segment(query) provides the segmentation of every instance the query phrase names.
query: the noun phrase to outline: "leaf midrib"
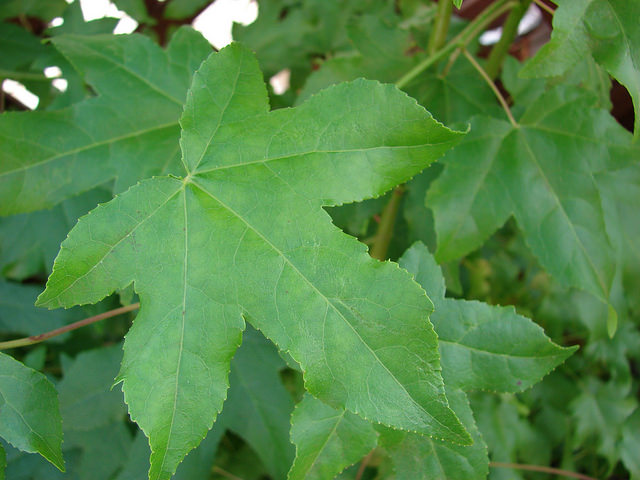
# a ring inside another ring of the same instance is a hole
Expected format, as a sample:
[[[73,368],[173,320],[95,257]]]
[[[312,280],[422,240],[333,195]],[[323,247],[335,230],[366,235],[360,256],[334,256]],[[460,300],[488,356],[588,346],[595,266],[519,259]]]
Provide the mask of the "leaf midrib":
[[[418,409],[446,430],[457,436],[459,436],[437,418],[425,410],[413,397],[406,389],[405,387],[380,359],[372,348],[368,345],[355,328],[332,302],[301,272],[283,252],[266,237],[237,212],[199,184],[192,177],[189,182],[204,193],[209,196],[221,206],[237,218],[264,241],[268,245],[311,287],[326,302],[354,333],[360,341],[370,352],[374,358],[387,372],[390,376]]]

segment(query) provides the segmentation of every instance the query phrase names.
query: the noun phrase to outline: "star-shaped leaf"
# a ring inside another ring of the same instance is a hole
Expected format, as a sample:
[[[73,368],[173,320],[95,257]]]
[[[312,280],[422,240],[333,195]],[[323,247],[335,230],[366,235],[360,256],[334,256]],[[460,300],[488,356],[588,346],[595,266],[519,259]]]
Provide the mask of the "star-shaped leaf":
[[[631,144],[632,138],[606,111],[592,107],[595,97],[559,87],[544,94],[529,106],[516,126],[489,117],[478,117],[472,121],[471,133],[462,144],[443,159],[445,170],[430,189],[427,200],[434,212],[438,244],[437,257],[443,262],[466,254],[478,247],[513,214],[524,233],[527,243],[542,265],[562,283],[584,289],[609,305],[616,264],[616,254],[607,234],[601,194],[596,175],[608,169],[617,170],[633,163],[640,157],[640,148]]]
[[[370,259],[364,246],[334,227],[323,207],[376,196],[411,177],[460,140],[463,134],[446,129],[413,100],[395,88],[364,80],[329,88],[297,108],[269,111],[265,86],[254,55],[241,46],[233,45],[210,57],[195,75],[181,121],[184,177],[158,177],[144,181],[82,218],[64,243],[39,304],[52,308],[94,302],[133,282],[143,305],[127,337],[120,376],[131,416],[151,439],[151,479],[169,478],[185,454],[202,440],[221,408],[226,394],[230,360],[240,342],[245,317],[303,367],[307,391],[330,404],[344,408],[373,421],[462,443],[470,441],[468,435],[448,406],[440,373],[437,340],[427,317],[432,305],[420,287],[395,264]]]
[[[86,37],[71,35],[56,37],[53,42],[84,76],[99,95],[65,109],[48,112],[11,112],[0,115],[0,150],[2,154],[0,165],[0,216],[49,208],[65,199],[115,178],[115,192],[122,191],[137,181],[152,175],[170,172],[176,173],[174,165],[178,165],[179,118],[193,71],[210,51],[210,46],[202,36],[191,29],[183,28],[175,34],[167,50],[163,51],[148,38],[138,35],[125,36],[99,35]]]

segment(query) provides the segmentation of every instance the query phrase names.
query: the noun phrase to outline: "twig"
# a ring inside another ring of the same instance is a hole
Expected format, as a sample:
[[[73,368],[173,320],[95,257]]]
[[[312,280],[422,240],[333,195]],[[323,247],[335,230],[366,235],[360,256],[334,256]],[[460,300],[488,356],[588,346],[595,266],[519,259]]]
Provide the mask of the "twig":
[[[463,49],[463,53],[464,55],[479,73],[493,91],[504,110],[509,119],[509,120],[514,127],[517,127],[518,125],[514,118],[510,109],[505,99],[495,84],[486,72],[466,49]]]
[[[220,475],[233,480],[243,480],[243,479],[230,473],[223,469],[219,467],[213,465],[212,470],[212,471],[219,474]]]
[[[111,310],[79,321],[51,331],[41,334],[4,342],[0,342],[0,350],[19,347],[26,346],[38,343],[48,339],[79,328],[105,319],[138,309],[140,306],[139,302],[130,305]]]
[[[596,478],[570,471],[544,466],[533,465],[512,463],[490,462],[489,466],[493,468],[505,468],[512,469],[533,471],[557,475],[584,480],[598,480]]]
[[[400,185],[394,189],[388,203],[383,210],[375,237],[370,250],[371,257],[378,259],[382,261],[386,260],[388,248],[392,237],[397,215],[401,201],[402,196],[404,193],[404,186]]]
[[[547,4],[542,0],[533,0],[540,8],[544,10],[548,13],[553,16],[555,13],[555,9],[550,6]]]
[[[368,464],[373,456],[375,449],[373,449],[363,458],[361,462],[358,470],[354,480],[361,480],[361,479]]]

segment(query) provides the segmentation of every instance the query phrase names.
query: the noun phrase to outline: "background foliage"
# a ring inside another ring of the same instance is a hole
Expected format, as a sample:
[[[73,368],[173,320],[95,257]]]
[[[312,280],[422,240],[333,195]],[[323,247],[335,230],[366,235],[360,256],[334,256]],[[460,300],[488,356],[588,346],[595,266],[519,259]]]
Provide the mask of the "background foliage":
[[[260,0],[257,21],[232,28],[235,44],[218,53],[189,25],[211,2],[194,0],[121,0],[114,3],[139,23],[135,35],[112,35],[115,19],[84,21],[78,1],[0,1],[0,77],[19,81],[40,98],[35,112],[3,93],[0,132],[0,341],[37,334],[124,306],[125,314],[0,354],[0,478],[15,479],[285,479],[419,479],[542,478],[545,474],[520,468],[523,464],[569,470],[595,478],[640,479],[640,410],[638,406],[640,287],[640,142],[640,54],[640,0],[556,0],[542,4],[553,26],[550,41],[532,56],[514,31],[530,0],[498,0],[462,19],[457,9],[473,2],[412,0]],[[632,121],[611,116],[613,92],[627,89]],[[505,17],[503,39],[491,49],[480,45],[478,35]],[[62,93],[42,70],[57,65],[68,86]],[[290,75],[289,89],[276,93],[269,79],[285,69]],[[367,257],[363,242],[375,258],[396,260],[402,269]],[[152,211],[155,224],[142,221]]]

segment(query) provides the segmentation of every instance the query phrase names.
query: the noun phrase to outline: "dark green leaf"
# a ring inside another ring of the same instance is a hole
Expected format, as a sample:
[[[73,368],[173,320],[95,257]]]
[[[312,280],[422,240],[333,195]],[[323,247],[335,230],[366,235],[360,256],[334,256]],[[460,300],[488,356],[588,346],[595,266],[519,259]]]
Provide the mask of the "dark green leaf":
[[[60,470],[64,472],[64,462],[61,451],[62,437],[62,422],[59,411],[57,394],[53,385],[42,374],[26,367],[6,354],[0,353],[0,422],[0,436],[17,448],[23,451],[33,453],[39,453]]]

